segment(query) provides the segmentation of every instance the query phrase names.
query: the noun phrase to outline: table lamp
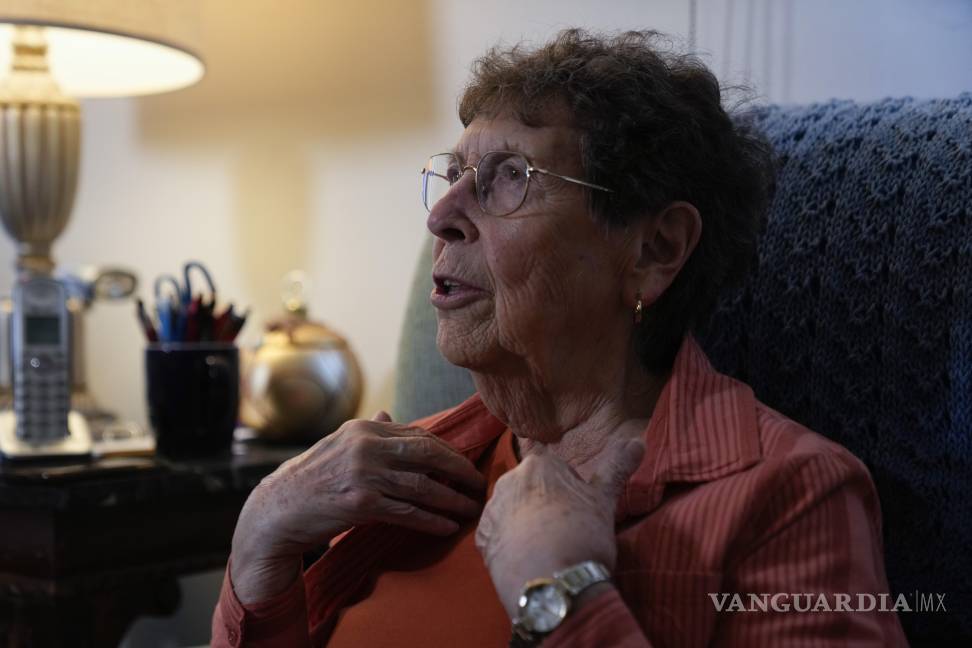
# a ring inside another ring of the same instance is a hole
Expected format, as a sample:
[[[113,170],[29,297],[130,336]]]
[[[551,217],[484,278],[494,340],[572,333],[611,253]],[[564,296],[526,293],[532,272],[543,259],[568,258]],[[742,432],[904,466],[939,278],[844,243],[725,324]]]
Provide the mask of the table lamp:
[[[5,0],[0,7],[0,221],[17,246],[17,281],[52,279],[54,267],[50,246],[67,224],[76,191],[80,153],[80,108],[76,98],[144,95],[178,89],[196,82],[205,70],[196,48],[200,18],[198,4],[192,0]],[[0,424],[0,454],[6,457],[88,454],[91,447],[90,437],[76,413],[70,411],[62,434],[31,435]],[[30,357],[30,364],[45,358]],[[70,345],[69,337],[59,344]],[[56,378],[44,377],[49,384]]]
[[[66,226],[76,190],[80,147],[80,110],[76,97],[132,96],[169,91],[192,84],[202,77],[204,67],[195,50],[199,13],[192,0],[5,0],[0,8],[0,213],[5,230],[18,242],[17,268],[51,272],[50,245]]]

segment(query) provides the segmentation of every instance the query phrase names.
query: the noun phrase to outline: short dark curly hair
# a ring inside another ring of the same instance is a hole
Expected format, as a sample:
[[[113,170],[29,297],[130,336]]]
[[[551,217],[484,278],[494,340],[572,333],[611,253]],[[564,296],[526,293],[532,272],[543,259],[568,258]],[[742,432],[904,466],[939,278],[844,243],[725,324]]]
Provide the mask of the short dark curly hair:
[[[670,370],[684,333],[705,322],[724,287],[741,279],[755,259],[757,239],[776,184],[771,145],[741,118],[732,119],[722,104],[722,92],[715,76],[695,55],[677,53],[665,36],[653,31],[633,31],[604,36],[572,28],[561,32],[550,42],[534,50],[521,45],[510,48],[495,47],[474,63],[472,78],[459,101],[459,116],[465,127],[476,117],[510,112],[527,125],[543,125],[557,107],[566,106],[571,124],[581,131],[581,156],[586,180],[613,188],[613,192],[588,191],[593,217],[609,226],[623,226],[639,218],[650,217],[674,201],[688,201],[699,210],[703,225],[699,245],[665,294],[648,309],[639,328],[638,351],[645,368],[656,373]]]

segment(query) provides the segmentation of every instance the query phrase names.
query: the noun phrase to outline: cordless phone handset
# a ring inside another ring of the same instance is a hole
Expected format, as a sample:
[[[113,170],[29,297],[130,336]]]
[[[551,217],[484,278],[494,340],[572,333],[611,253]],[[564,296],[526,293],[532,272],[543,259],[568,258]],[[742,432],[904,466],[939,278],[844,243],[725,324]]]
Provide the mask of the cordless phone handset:
[[[14,309],[12,327],[12,361],[14,408],[17,438],[27,443],[50,443],[68,436],[68,416],[70,409],[69,319],[66,290],[62,283],[48,276],[28,275],[17,280],[14,289]]]

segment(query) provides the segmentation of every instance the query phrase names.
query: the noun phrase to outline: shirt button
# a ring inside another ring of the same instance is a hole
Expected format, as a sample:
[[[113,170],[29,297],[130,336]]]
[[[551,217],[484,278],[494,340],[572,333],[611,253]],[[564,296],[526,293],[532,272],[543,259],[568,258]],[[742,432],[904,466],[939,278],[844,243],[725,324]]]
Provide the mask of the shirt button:
[[[233,646],[238,645],[239,641],[239,636],[235,629],[229,628],[228,630],[227,637],[229,641]]]

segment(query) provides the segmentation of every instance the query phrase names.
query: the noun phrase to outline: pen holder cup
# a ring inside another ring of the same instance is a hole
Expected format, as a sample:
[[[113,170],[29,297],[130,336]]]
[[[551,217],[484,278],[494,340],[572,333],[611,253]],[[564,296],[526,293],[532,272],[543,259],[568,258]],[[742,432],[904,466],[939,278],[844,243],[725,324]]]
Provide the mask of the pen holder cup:
[[[240,391],[239,353],[237,346],[230,343],[160,343],[148,345],[145,352],[146,388],[149,418],[156,437],[157,453],[175,458],[213,455],[228,451],[238,419]]]

